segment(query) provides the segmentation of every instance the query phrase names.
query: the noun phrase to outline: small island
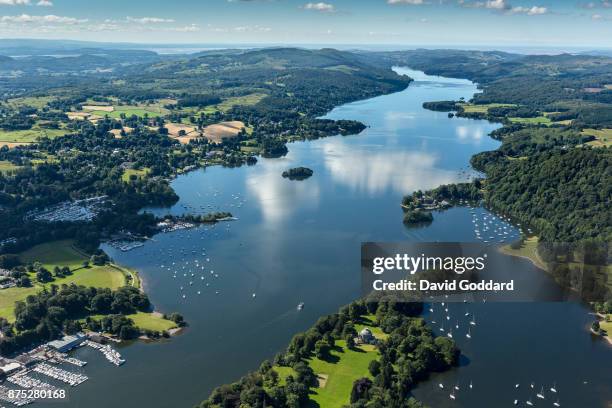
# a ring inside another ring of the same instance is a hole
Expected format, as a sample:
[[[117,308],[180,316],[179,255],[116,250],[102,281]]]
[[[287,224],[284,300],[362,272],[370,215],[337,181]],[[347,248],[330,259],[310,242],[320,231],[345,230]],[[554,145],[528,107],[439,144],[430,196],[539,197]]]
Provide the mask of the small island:
[[[406,212],[403,220],[404,224],[414,224],[429,223],[433,221],[433,216],[430,211],[418,210],[414,210]]]
[[[283,172],[282,175],[283,178],[288,178],[291,180],[304,180],[312,176],[313,174],[313,170],[305,167],[299,167],[295,168],[292,168]]]

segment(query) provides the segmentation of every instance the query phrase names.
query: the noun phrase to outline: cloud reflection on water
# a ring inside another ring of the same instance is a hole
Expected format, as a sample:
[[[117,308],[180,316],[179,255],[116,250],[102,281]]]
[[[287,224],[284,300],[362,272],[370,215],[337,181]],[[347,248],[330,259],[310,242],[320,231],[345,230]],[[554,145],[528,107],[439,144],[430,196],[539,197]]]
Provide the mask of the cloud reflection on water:
[[[340,138],[326,139],[322,144],[325,167],[335,182],[351,188],[353,191],[366,192],[372,195],[384,192],[390,189],[397,193],[402,194],[419,189],[426,189],[457,181],[458,177],[456,172],[439,168],[440,160],[439,156],[430,152],[391,150],[370,145],[367,149],[359,148],[353,144],[350,145]]]

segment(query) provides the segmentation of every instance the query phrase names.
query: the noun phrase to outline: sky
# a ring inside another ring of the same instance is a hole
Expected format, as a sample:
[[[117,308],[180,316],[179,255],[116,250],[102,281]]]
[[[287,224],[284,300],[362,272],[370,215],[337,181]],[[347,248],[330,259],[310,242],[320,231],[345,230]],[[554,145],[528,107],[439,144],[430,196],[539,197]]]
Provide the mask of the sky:
[[[94,1],[72,0],[0,0],[0,38],[68,39],[117,42],[218,44],[282,44],[429,45],[461,46],[466,45],[587,47],[612,48],[612,0],[326,0],[322,1],[292,0],[114,0]]]

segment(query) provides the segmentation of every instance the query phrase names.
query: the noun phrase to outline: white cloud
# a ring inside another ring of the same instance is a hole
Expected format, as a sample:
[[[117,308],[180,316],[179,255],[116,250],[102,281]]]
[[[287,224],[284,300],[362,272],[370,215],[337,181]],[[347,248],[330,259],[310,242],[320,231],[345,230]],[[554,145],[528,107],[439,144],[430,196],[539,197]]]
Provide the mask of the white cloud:
[[[469,8],[485,8],[509,14],[523,14],[531,16],[538,15],[542,15],[548,13],[548,8],[541,6],[513,6],[505,0],[493,0],[469,2],[462,0],[457,1],[461,6]]]
[[[531,15],[539,15],[546,14],[549,10],[545,7],[538,6],[526,7],[522,7],[518,6],[520,7],[513,7],[511,10],[512,13],[515,13]]]
[[[46,0],[40,0],[39,2],[38,0],[37,6],[48,7],[54,6],[53,5],[52,1]]]
[[[201,30],[199,26],[195,24],[191,24],[181,27],[177,27],[173,29],[173,31],[182,32],[197,32]]]
[[[510,7],[508,3],[507,4],[505,0],[488,0],[485,5],[486,8],[493,9],[502,10],[509,9]]]
[[[321,12],[328,13],[332,13],[336,11],[335,7],[331,4],[322,2],[317,2],[319,3],[308,3],[303,6],[303,9],[307,10],[311,10]]]
[[[68,24],[70,25],[75,24],[84,23],[88,21],[87,19],[80,19],[69,17],[53,15],[36,16],[25,14],[14,16],[4,16],[0,17],[0,21],[4,23],[31,23],[64,24]]]
[[[387,3],[392,5],[399,4],[416,5],[420,5],[424,4],[424,0],[387,0]]]
[[[128,16],[126,19],[129,23],[130,22],[141,24],[151,24],[168,23],[172,23],[176,21],[173,19],[169,19],[154,17],[146,17],[136,18]]]
[[[11,6],[20,5],[28,5],[30,4],[30,0],[0,0],[0,5],[7,5]]]

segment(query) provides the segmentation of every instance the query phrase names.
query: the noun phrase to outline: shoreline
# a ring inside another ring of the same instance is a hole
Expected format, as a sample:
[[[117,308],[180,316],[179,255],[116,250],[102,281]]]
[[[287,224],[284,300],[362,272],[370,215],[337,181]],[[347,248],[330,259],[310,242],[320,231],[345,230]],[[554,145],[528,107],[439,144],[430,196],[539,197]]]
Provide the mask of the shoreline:
[[[526,240],[522,245],[520,249],[515,249],[511,248],[510,244],[503,245],[498,248],[498,252],[502,253],[506,255],[524,259],[530,261],[533,265],[547,273],[548,273],[548,269],[546,265],[539,256],[536,251],[538,239],[537,237],[531,237]],[[519,252],[523,249],[531,251],[527,254]]]

